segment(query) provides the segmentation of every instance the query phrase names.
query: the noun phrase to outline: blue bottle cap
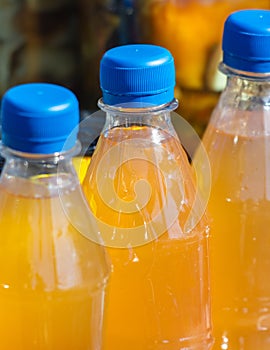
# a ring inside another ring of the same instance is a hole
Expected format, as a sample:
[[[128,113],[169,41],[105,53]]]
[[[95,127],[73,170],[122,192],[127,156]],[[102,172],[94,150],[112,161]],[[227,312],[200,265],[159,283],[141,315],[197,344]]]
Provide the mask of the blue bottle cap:
[[[143,44],[133,44],[115,47],[109,50],[105,53],[101,61],[100,68],[100,84],[103,95],[103,103],[110,105],[116,105],[129,103],[139,103],[142,105],[156,106],[171,102],[174,98],[175,74],[174,60],[170,52],[166,49],[160,46]]]
[[[250,10],[241,10],[233,13],[225,20],[222,45],[223,51],[223,63],[232,68],[248,72],[261,73],[270,73],[270,10],[248,9]]]
[[[77,132],[71,132],[78,128],[79,120],[79,108],[77,99],[71,91],[64,87],[52,84],[42,83],[30,83],[16,86],[8,90],[4,95],[2,101],[2,141],[4,145],[15,150],[23,152],[39,154],[50,154],[70,149],[74,146],[77,138]]]

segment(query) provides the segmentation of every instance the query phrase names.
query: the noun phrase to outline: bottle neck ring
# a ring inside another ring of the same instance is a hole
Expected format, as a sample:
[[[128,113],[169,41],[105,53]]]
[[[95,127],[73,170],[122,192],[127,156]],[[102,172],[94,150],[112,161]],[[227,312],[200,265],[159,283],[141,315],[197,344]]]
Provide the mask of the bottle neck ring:
[[[233,76],[237,76],[246,80],[256,81],[260,81],[264,82],[266,81],[270,81],[270,72],[268,73],[260,73],[250,72],[242,70],[235,69],[227,65],[222,62],[219,66],[219,70],[224,74],[228,76],[228,77]]]
[[[158,115],[162,112],[169,112],[174,110],[178,108],[178,103],[177,99],[173,99],[171,102],[164,104],[156,106],[149,104],[141,104],[140,102],[126,103],[115,105],[111,105],[105,104],[102,98],[98,100],[98,104],[99,108],[104,111],[110,113],[114,113],[118,114],[119,112],[125,114],[130,115],[128,114],[136,115],[136,114],[141,116],[145,114],[145,115],[149,115],[149,114],[153,115],[157,114]]]
[[[53,163],[66,159],[70,159],[75,156],[79,154],[81,149],[81,143],[77,140],[74,147],[66,151],[61,152],[57,152],[50,154],[40,154],[28,153],[15,150],[6,146],[2,144],[0,146],[0,152],[2,157],[6,159],[9,158],[15,158],[33,162],[40,162],[41,160],[48,163],[55,162]]]

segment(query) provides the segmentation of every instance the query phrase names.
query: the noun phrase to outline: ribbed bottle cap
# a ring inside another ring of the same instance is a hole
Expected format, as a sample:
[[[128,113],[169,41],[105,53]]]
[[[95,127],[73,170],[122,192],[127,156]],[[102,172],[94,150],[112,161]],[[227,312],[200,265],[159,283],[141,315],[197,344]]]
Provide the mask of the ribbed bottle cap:
[[[103,103],[113,105],[129,103],[140,103],[153,106],[168,103],[174,99],[175,73],[174,60],[170,52],[166,49],[160,46],[143,44],[130,44],[116,47],[109,50],[105,53],[101,61],[100,68],[100,84],[103,95]]]
[[[241,10],[233,13],[225,20],[222,45],[223,51],[223,62],[228,66],[243,71],[259,73],[266,73],[270,72],[270,11],[268,10],[248,9],[250,10]]]
[[[77,99],[73,93],[68,89],[58,85],[43,83],[30,83],[16,86],[8,90],[4,95],[2,101],[2,141],[4,145],[15,150],[30,153],[49,154],[62,151],[64,146],[66,150],[71,148],[75,145],[77,133],[75,132],[71,133],[74,129],[78,127],[79,119],[79,108]]]

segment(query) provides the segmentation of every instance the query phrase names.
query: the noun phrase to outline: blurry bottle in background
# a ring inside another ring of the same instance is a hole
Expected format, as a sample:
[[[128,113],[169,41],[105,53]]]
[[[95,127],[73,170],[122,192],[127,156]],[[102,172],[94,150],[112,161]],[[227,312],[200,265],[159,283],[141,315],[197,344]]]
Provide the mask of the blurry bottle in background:
[[[270,344],[270,281],[268,277],[270,264],[270,113],[269,105],[270,101],[270,11],[258,10],[238,11],[229,16],[224,26],[223,41],[223,63],[220,70],[227,76],[227,83],[211,118],[203,138],[203,142],[208,153],[212,170],[212,191],[209,202],[209,214],[211,221],[210,256],[213,321],[215,342],[214,349],[269,350]],[[199,157],[195,160],[200,162]]]
[[[109,273],[109,267],[104,248],[88,238],[98,234],[88,219],[88,212],[78,178],[72,164],[72,158],[78,151],[77,135],[76,131],[79,119],[78,103],[74,95],[67,89],[51,84],[24,84],[10,89],[4,95],[2,105],[3,129],[3,145],[1,152],[6,161],[0,179],[0,333],[2,349],[17,350],[27,349],[36,350],[46,349],[55,350],[63,349],[68,350],[96,350],[101,349],[104,295]]]
[[[236,10],[246,8],[259,8],[270,9],[270,0],[139,0],[140,36],[140,40],[165,47],[171,51],[175,59],[177,82],[176,95],[181,101],[179,107],[179,111],[196,129],[201,136],[209,119],[211,113],[219,97],[219,94],[225,86],[225,81],[223,75],[218,72],[218,66],[221,56],[221,40],[223,24],[227,16],[230,13]]]

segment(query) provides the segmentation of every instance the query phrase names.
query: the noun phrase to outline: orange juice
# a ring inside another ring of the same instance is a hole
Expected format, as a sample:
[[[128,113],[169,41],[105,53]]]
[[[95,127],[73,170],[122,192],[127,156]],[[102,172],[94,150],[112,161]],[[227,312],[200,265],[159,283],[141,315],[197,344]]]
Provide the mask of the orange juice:
[[[213,221],[210,239],[213,313],[213,323],[215,342],[214,349],[268,350],[270,345],[270,281],[268,277],[270,262],[270,237],[269,233],[270,219],[270,176],[269,149],[270,141],[269,136],[264,136],[263,115],[256,112],[243,111],[234,116],[222,115],[218,126],[215,125],[219,111],[218,109],[204,136],[204,143],[209,153],[209,157],[212,167],[212,192],[209,203],[209,213]]]
[[[89,156],[78,156],[73,158],[73,165],[76,171],[80,181],[82,183],[85,176],[86,172],[91,160],[91,157]]]
[[[157,128],[145,126],[130,126],[110,129],[101,135],[83,183],[83,188],[93,213],[97,218],[111,227],[111,241],[105,241],[112,264],[112,272],[109,285],[105,313],[104,336],[104,350],[149,349],[161,350],[198,349],[209,349],[211,344],[208,271],[208,229],[204,216],[191,232],[185,233],[183,228],[191,211],[195,195],[195,189],[189,164],[185,153],[178,139]],[[183,180],[183,194],[180,211],[173,221],[167,220],[166,211],[159,224],[165,228],[156,238],[149,239],[148,227],[154,222],[159,212],[163,210],[168,196],[178,192],[181,180],[176,175],[178,170],[181,174]],[[149,201],[141,208],[132,212],[116,210],[112,206],[112,201],[104,201],[99,190],[105,188],[108,198],[113,198],[114,194],[128,205],[135,199],[143,196],[139,181],[145,180],[151,189]],[[145,241],[123,247],[113,246],[115,228],[123,228],[123,237],[139,225],[145,226]],[[134,151],[141,147],[141,156],[136,155],[131,159],[121,162],[125,154],[134,155]],[[171,182],[172,187],[168,188],[164,174],[168,172],[175,181]],[[154,136],[155,145],[142,142]],[[117,152],[113,152],[114,146],[118,146]],[[114,186],[108,185],[111,180]],[[164,156],[161,149],[166,151]],[[99,174],[100,163],[102,168]],[[129,140],[134,141],[130,145]]]
[[[28,181],[17,177],[11,186],[6,186],[3,178],[0,187],[0,327],[1,349],[16,350],[57,350],[61,349],[70,350],[95,350],[100,348],[104,285],[106,277],[102,254],[98,246],[85,238],[72,226],[65,212],[57,191],[53,196],[44,195],[41,182],[36,185],[34,181],[30,186]],[[75,206],[80,207],[76,186],[64,193],[62,199],[66,204],[72,202]]]

